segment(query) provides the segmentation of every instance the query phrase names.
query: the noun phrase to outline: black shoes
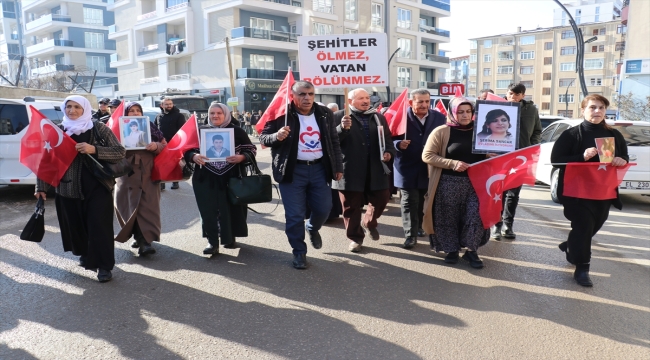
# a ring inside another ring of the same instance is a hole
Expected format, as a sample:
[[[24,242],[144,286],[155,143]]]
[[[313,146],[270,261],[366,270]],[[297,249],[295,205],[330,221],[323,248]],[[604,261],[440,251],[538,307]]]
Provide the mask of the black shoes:
[[[514,233],[512,229],[512,225],[509,225],[504,223],[501,232],[502,236],[507,239],[514,239],[516,238],[516,234]]]
[[[376,241],[380,239],[380,235],[376,227],[374,228],[368,228],[367,225],[363,224],[363,222],[361,222],[361,226],[363,230],[365,235],[368,236],[368,234],[371,238],[371,239]]]
[[[86,260],[85,256],[81,255],[83,256],[80,256],[79,260],[79,264],[77,264],[81,267],[85,268],[86,266]]]
[[[99,269],[97,277],[100,283],[104,283],[110,281],[112,278],[112,274],[110,270]]]
[[[133,241],[130,246],[133,248],[139,248],[140,246],[140,242],[139,244],[138,240],[133,240]]]
[[[457,251],[453,252],[448,253],[444,260],[445,263],[450,264],[457,264],[459,260],[459,252]]]
[[[579,285],[586,287],[590,287],[594,286],[589,276],[589,274],[590,264],[578,264],[580,265],[576,265],[576,269],[574,273],[574,278]]]
[[[501,227],[496,225],[495,225],[491,227],[490,232],[490,238],[496,240],[501,240]]]
[[[405,242],[404,243],[403,247],[406,249],[410,249],[414,247],[417,243],[417,238],[415,237],[407,237]]]
[[[303,270],[307,268],[306,259],[306,255],[304,254],[296,254],[298,255],[294,255],[293,263],[293,267],[296,269]]]
[[[219,254],[219,249],[218,245],[216,246],[214,246],[210,244],[208,244],[208,246],[203,250],[203,254],[208,255],[214,255]]]
[[[223,247],[229,249],[233,249],[237,247],[236,245],[236,241],[234,241],[228,244],[223,245]]]
[[[173,182],[172,187],[171,185],[171,189],[179,189],[179,183],[177,182]]]
[[[426,235],[425,231],[421,228],[419,229],[418,230],[418,234],[417,232],[418,237],[422,237],[426,236]]]
[[[566,253],[566,260],[571,264],[575,265],[575,264],[569,251],[568,247],[568,243],[566,241],[559,244],[558,247],[561,251]]]
[[[142,256],[152,255],[156,253],[156,251],[151,244],[150,244],[145,241],[143,241],[140,246],[138,252],[139,255]]]
[[[309,238],[311,242],[314,249],[321,249],[322,245],[322,239],[318,231],[314,230],[308,230],[306,229],[309,235]]]
[[[465,260],[469,262],[471,267],[478,269],[483,268],[483,265],[484,266],[482,261],[479,257],[476,251],[472,251],[466,250],[466,251],[462,257]]]
[[[165,183],[161,182],[160,184],[160,188],[161,190],[165,190]]]

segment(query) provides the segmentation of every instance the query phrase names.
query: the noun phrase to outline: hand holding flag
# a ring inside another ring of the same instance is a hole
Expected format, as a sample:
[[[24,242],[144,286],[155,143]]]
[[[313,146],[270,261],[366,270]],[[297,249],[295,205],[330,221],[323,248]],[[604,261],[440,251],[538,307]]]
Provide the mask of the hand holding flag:
[[[291,88],[295,81],[290,67],[286,76],[276,94],[264,113],[256,125],[256,132],[261,133],[265,125],[268,121],[272,121],[282,116],[286,116],[287,105],[291,99]]]
[[[408,107],[408,88],[406,88],[395,100],[384,114],[390,131],[392,136],[396,136],[401,135],[406,133],[407,116],[406,112]]]

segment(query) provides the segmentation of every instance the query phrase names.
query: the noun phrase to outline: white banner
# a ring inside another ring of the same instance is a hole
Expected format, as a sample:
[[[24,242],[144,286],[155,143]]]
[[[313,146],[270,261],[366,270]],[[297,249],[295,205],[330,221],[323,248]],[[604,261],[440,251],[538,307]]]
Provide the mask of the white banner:
[[[387,41],[385,33],[371,33],[367,34],[341,34],[322,36],[304,36],[298,37],[300,78],[313,84],[317,88],[369,87],[386,86],[389,80],[388,75]]]

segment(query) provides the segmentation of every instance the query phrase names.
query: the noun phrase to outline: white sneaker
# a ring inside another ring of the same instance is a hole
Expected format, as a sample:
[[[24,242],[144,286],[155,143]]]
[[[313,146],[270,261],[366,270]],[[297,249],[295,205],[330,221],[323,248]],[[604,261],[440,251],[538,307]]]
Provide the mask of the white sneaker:
[[[355,242],[354,241],[350,241],[349,248],[348,246],[349,251],[356,253],[360,252],[362,247],[362,245]]]

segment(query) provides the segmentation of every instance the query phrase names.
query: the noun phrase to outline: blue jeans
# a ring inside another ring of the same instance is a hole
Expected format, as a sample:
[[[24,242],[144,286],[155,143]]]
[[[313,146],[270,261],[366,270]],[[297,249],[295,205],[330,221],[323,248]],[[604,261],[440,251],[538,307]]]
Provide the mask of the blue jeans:
[[[285,232],[295,255],[308,253],[305,241],[305,229],[309,231],[318,231],[328,218],[332,205],[330,182],[327,178],[326,172],[322,163],[311,165],[297,163],[294,169],[292,183],[279,183],[280,192],[282,196],[286,222]],[[307,205],[311,208],[311,215],[305,226],[304,221]]]

